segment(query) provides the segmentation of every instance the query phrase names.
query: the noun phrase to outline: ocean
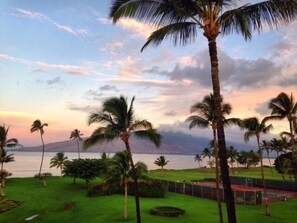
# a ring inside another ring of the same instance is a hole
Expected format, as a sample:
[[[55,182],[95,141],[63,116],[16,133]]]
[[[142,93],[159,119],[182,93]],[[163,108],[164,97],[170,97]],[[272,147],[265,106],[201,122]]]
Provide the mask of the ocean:
[[[15,162],[5,163],[3,168],[12,173],[12,177],[31,177],[38,173],[40,165],[42,153],[40,152],[26,152],[10,151],[9,154],[12,153],[14,154]],[[144,162],[148,167],[149,170],[157,169],[161,168],[154,164],[154,161],[161,155],[165,156],[169,163],[163,168],[168,169],[192,169],[198,167],[198,163],[194,160],[194,155],[183,155],[161,154],[133,154],[133,158],[135,162],[140,161]],[[44,160],[43,165],[42,172],[49,172],[56,176],[60,175],[60,169],[55,168],[50,168],[50,159],[55,156],[56,152],[45,152]],[[95,153],[81,152],[81,158],[100,158],[101,153]],[[65,153],[69,160],[78,158],[78,153],[69,153]],[[201,161],[199,166],[207,166],[208,157]],[[268,159],[263,158],[264,165],[269,165]],[[112,157],[114,153],[110,153],[109,156]],[[272,158],[272,165],[274,160]]]

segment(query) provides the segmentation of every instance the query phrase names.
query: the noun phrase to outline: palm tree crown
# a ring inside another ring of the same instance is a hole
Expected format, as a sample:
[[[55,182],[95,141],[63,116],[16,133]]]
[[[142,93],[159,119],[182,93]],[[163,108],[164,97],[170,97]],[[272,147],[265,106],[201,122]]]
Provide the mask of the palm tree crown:
[[[6,128],[4,124],[3,126],[0,126],[0,148],[1,150],[5,148],[3,147],[12,147],[17,145],[18,144],[18,140],[15,138],[7,139],[9,128],[10,127]]]
[[[60,168],[61,173],[61,177],[62,177],[62,173],[63,167],[65,163],[66,160],[68,160],[68,158],[69,157],[65,156],[64,152],[58,152],[52,159],[51,157],[50,164],[50,168],[54,167],[59,168]]]

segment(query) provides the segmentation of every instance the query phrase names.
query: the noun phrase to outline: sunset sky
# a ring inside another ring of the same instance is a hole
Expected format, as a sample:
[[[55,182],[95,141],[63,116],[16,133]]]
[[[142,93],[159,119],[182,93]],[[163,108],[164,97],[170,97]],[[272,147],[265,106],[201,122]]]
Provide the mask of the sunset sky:
[[[89,113],[99,109],[102,101],[112,96],[124,95],[129,100],[135,95],[135,108],[137,116],[150,120],[159,130],[178,131],[200,136],[211,136],[211,130],[202,130],[188,131],[188,124],[183,121],[190,115],[189,110],[192,104],[202,100],[204,96],[212,92],[207,41],[200,31],[195,43],[186,47],[174,47],[169,41],[165,41],[158,47],[149,47],[141,53],[140,50],[146,39],[153,30],[148,24],[143,24],[133,20],[122,20],[114,26],[108,17],[111,2],[107,0],[71,0],[55,1],[47,0],[37,1],[1,0],[0,5],[0,79],[1,83],[0,94],[0,125],[10,126],[9,137],[15,137],[25,146],[40,145],[40,138],[36,133],[30,134],[30,127],[34,120],[38,119],[49,125],[45,130],[45,143],[68,140],[71,131],[77,128],[87,137],[96,126],[88,126],[86,121]],[[262,34],[254,33],[252,41],[247,42],[239,35],[222,36],[218,38],[221,86],[224,101],[230,103],[233,108],[232,117],[246,118],[255,116],[260,119],[270,114],[267,102],[281,92],[292,93],[297,99],[297,22],[282,27],[277,30],[264,29]],[[228,139],[242,142],[243,132],[234,127],[225,131]],[[273,134],[277,134],[281,131],[288,130],[288,122],[274,122]]]

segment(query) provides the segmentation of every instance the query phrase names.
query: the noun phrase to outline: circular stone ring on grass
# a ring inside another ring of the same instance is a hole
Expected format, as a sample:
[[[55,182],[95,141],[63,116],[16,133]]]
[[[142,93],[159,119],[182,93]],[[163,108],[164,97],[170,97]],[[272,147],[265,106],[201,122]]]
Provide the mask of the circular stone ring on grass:
[[[150,214],[160,216],[173,217],[177,217],[184,214],[186,210],[175,207],[169,206],[158,206],[156,207],[155,207],[150,210]]]

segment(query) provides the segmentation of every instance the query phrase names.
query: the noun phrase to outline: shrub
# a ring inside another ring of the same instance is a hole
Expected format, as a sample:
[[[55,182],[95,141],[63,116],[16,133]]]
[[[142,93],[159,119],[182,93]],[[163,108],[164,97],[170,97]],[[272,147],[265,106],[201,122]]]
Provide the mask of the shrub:
[[[178,207],[164,206],[159,206],[155,207],[150,210],[150,214],[160,216],[173,217],[177,217],[181,215],[184,215],[185,211],[184,209],[176,208]]]
[[[88,191],[87,196],[92,197],[107,195],[111,195],[119,192],[120,191],[120,187],[118,186],[117,188],[117,186],[105,183],[101,183],[103,184],[99,184],[89,190]]]
[[[52,173],[47,172],[43,173],[39,174],[39,173],[34,175],[34,178],[40,179],[44,179],[44,178],[52,176]]]
[[[13,174],[9,172],[8,171],[4,169],[1,171],[0,169],[0,179],[5,179]]]
[[[142,181],[138,183],[138,187],[139,195],[140,197],[159,198],[163,198],[165,195],[165,187],[162,183],[155,181]],[[128,194],[130,195],[134,195],[134,182],[129,182],[128,185]]]

